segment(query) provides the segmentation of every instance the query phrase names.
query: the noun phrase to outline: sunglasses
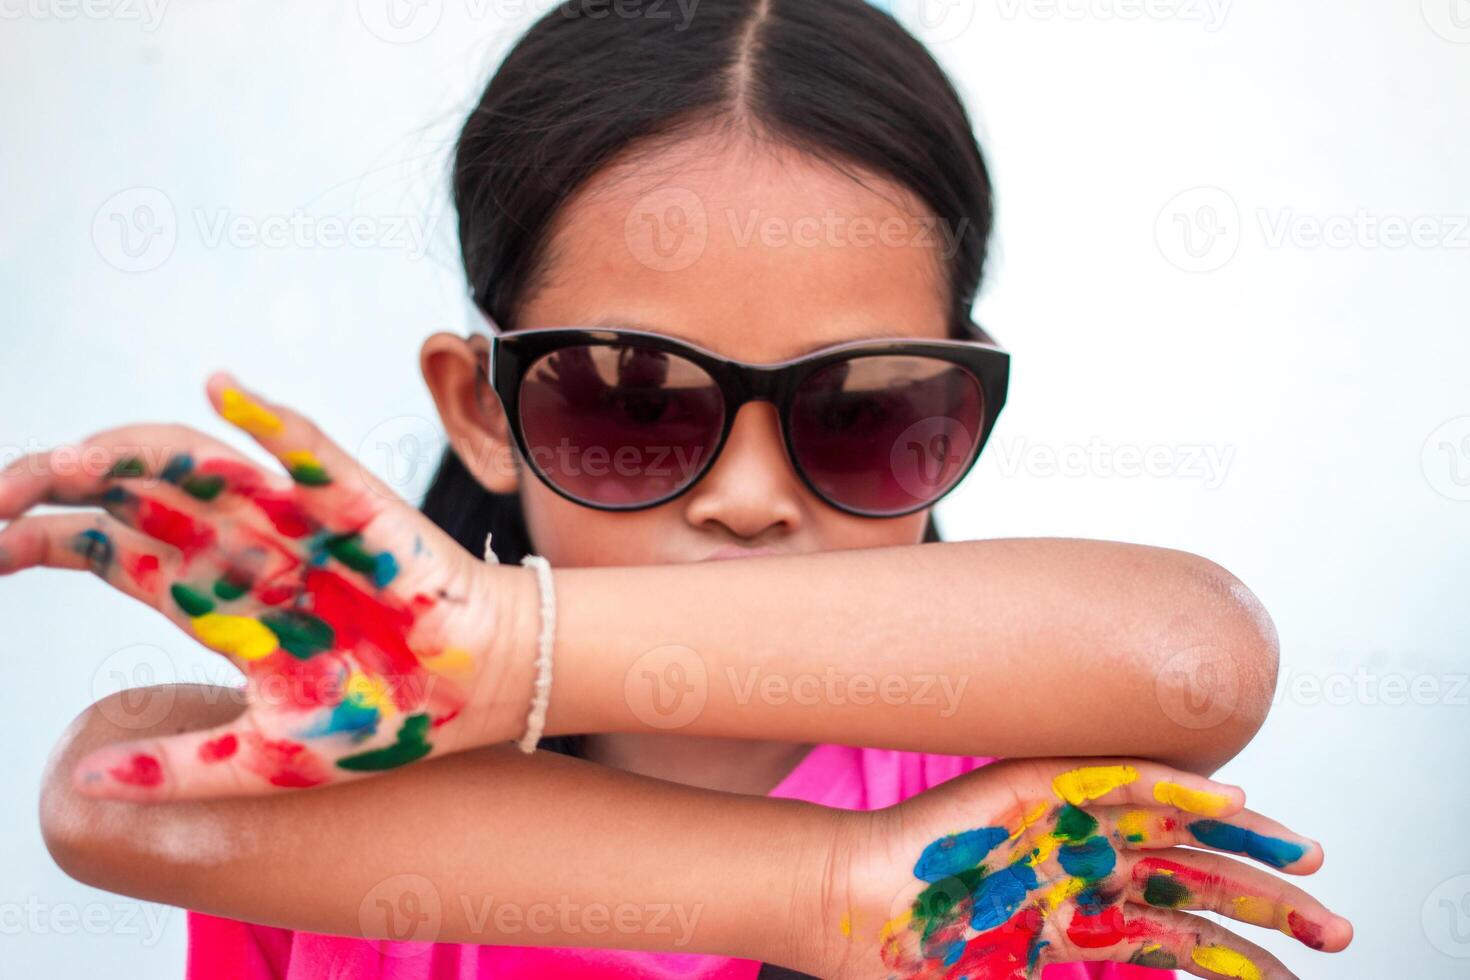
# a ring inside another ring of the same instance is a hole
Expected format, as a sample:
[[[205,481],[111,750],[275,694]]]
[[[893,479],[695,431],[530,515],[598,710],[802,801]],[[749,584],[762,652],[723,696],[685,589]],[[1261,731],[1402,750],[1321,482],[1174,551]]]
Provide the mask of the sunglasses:
[[[546,486],[568,500],[603,511],[635,511],[662,505],[687,492],[715,463],[730,434],[738,410],[749,401],[768,401],[777,408],[785,448],[794,470],[817,497],[845,513],[874,518],[898,517],[932,505],[953,489],[974,465],[1006,400],[1010,357],[977,324],[969,323],[974,340],[858,340],[834,345],[776,364],[739,361],[662,334],[630,329],[554,328],[504,332],[494,322],[481,378],[499,397],[521,455]]]

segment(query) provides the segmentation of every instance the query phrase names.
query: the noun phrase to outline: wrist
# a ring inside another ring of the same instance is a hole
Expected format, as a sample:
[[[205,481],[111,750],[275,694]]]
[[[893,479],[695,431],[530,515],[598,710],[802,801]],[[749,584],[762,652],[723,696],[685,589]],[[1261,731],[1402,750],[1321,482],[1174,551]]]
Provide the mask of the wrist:
[[[472,701],[483,722],[477,729],[481,734],[476,740],[477,745],[496,744],[515,740],[523,734],[534,691],[537,646],[540,624],[540,600],[536,575],[533,569],[517,565],[486,564],[481,566],[484,603],[490,614],[476,658],[481,665]]]
[[[793,844],[794,851],[784,865],[791,869],[789,884],[790,907],[785,917],[787,927],[781,931],[770,961],[812,976],[833,977],[844,975],[849,957],[850,938],[858,900],[852,889],[854,860],[858,852],[858,842],[871,836],[872,814],[805,804]]]

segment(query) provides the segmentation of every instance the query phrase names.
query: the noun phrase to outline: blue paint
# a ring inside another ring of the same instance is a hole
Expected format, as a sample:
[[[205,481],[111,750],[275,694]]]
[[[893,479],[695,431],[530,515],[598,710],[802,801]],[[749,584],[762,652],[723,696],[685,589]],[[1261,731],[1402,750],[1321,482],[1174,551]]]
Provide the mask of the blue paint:
[[[1084,915],[1098,915],[1102,913],[1106,903],[1096,888],[1090,887],[1080,892],[1075,898],[1074,902],[1079,912]]]
[[[963,954],[965,948],[965,944],[963,940],[957,940],[946,947],[943,952],[942,961],[944,966],[952,966],[957,962]]]
[[[169,460],[160,475],[164,481],[174,484],[178,484],[182,478],[192,471],[194,463],[192,456],[187,453],[180,453]]]
[[[374,557],[374,567],[373,578],[376,586],[380,588],[386,587],[398,574],[398,564],[392,554],[388,552],[382,552]]]
[[[1016,863],[987,876],[977,885],[972,894],[972,909],[971,924],[973,928],[982,931],[993,929],[1005,923],[1025,901],[1031,891],[1037,888],[1037,878],[1034,869],[1025,863]]]
[[[349,697],[335,706],[331,714],[325,721],[304,733],[304,737],[319,737],[339,733],[351,733],[357,741],[376,733],[380,714],[377,708],[363,704],[355,698]]]
[[[94,529],[88,529],[77,534],[73,539],[72,548],[78,554],[86,558],[92,571],[104,578],[114,558],[113,545],[105,533]]]
[[[1008,831],[1002,827],[982,828],[940,838],[926,847],[915,866],[914,875],[924,881],[934,882],[974,868],[996,847],[1010,837]]]
[[[1059,852],[1059,860],[1064,870],[1070,875],[1091,881],[1103,878],[1111,873],[1116,864],[1116,852],[1104,837],[1093,837],[1083,843],[1063,846]]]
[[[1281,839],[1262,835],[1227,823],[1211,820],[1200,820],[1189,824],[1189,830],[1198,841],[1208,846],[1221,850],[1246,855],[1278,869],[1288,866],[1301,858],[1307,850],[1304,846]]]

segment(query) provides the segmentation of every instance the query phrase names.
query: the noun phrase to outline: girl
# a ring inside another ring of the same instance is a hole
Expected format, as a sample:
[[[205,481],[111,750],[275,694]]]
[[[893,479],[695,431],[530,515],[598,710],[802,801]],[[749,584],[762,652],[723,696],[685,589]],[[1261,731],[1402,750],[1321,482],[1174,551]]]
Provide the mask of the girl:
[[[108,465],[80,470],[56,452],[17,461],[0,480],[0,572],[39,566],[85,569],[162,612],[246,673],[246,701],[218,688],[173,687],[95,704],[62,740],[42,795],[47,846],[69,874],[104,888],[191,908],[191,977],[753,977],[758,975],[1144,978],[1174,967],[1201,977],[1292,977],[1274,956],[1190,910],[1211,910],[1333,952],[1348,945],[1352,926],[1299,889],[1227,853],[1299,875],[1321,866],[1321,847],[1245,807],[1242,791],[1206,778],[1254,736],[1274,685],[1277,651],[1272,624],[1242,584],[1209,561],[1165,549],[1065,540],[940,543],[930,510],[972,467],[1005,399],[1009,359],[970,319],[991,228],[990,184],[963,107],[934,60],[890,18],[858,0],[706,0],[684,21],[653,5],[567,3],[543,17],[507,57],[463,129],[453,171],[465,267],[486,331],[427,340],[420,364],[452,443],[420,514],[375,480],[301,415],[220,373],[207,383],[211,405],[285,465],[289,480],[195,430],[144,424],[87,438]],[[1203,721],[1184,702],[1197,664],[1223,681]],[[40,501],[104,510],[23,517]]]

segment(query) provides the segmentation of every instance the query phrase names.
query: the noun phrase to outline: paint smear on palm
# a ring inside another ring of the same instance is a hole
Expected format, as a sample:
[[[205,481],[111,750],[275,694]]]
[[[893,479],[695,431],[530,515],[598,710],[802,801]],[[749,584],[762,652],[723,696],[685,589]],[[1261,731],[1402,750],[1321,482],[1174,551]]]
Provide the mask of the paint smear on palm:
[[[1238,980],[1262,980],[1261,970],[1248,958],[1235,950],[1220,946],[1200,946],[1193,950],[1191,956],[1196,964],[1215,973]]]
[[[1121,787],[1135,782],[1140,776],[1133,766],[1121,765],[1100,767],[1084,767],[1060,774],[1053,779],[1052,788],[1057,797],[1075,806],[1079,806],[1102,797]]]

